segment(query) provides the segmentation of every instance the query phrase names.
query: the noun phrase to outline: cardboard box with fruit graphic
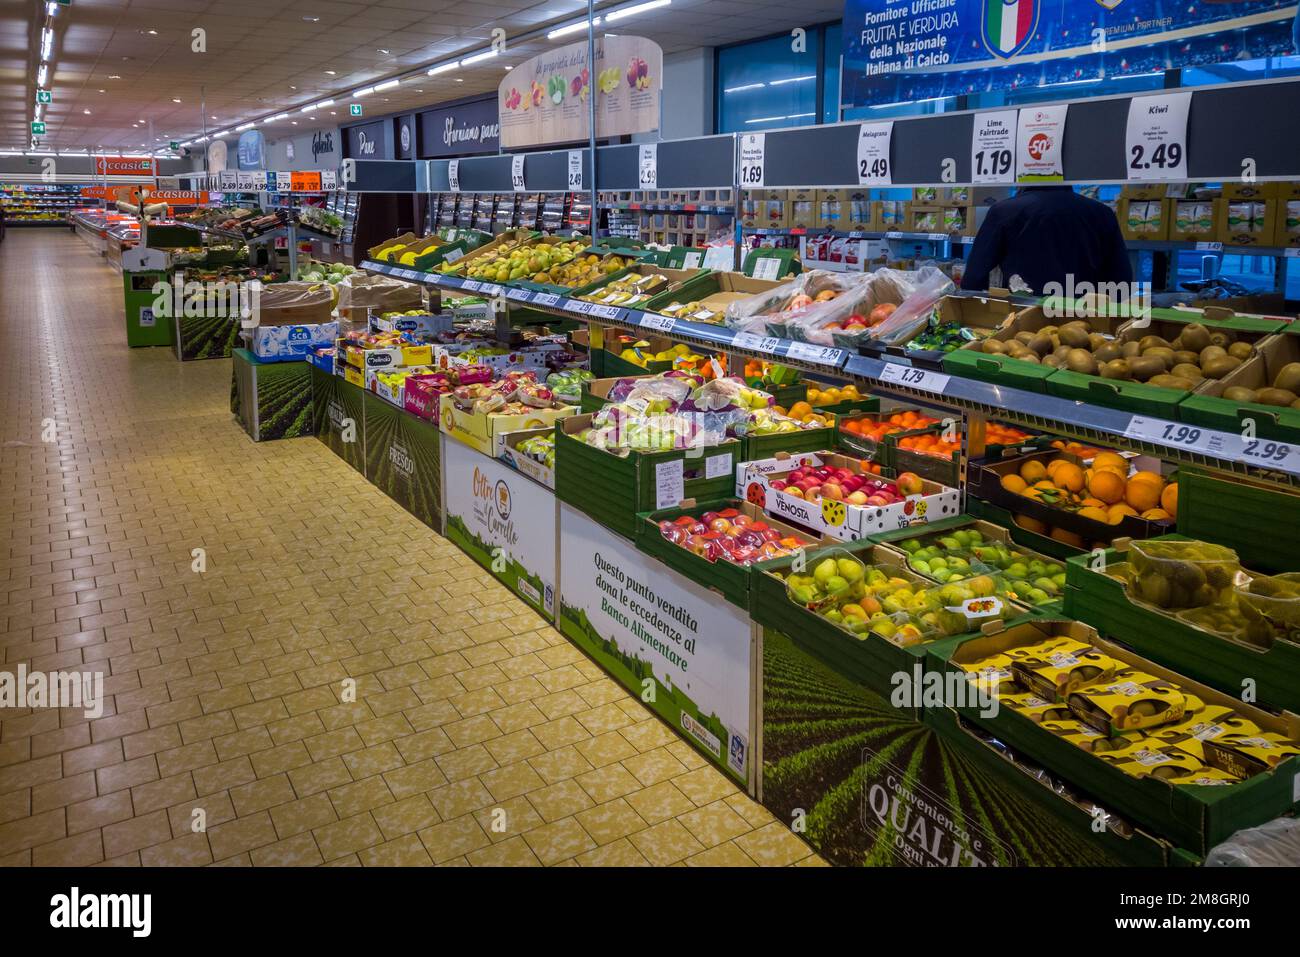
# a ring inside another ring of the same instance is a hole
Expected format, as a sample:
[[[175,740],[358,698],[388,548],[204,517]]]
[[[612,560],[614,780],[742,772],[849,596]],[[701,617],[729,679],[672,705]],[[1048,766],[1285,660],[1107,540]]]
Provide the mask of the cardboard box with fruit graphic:
[[[1294,803],[1293,778],[1300,765],[1300,718],[1289,712],[1279,716],[1242,702],[1106,639],[1084,623],[1043,619],[986,627],[983,634],[929,649],[927,665],[959,680],[979,676],[1000,707],[986,708],[983,700],[951,708],[958,716],[991,734],[1068,783],[1096,797],[1110,809],[1179,846],[1201,855],[1241,828],[1255,826],[1287,812]],[[1059,697],[1074,718],[1036,721],[1024,707],[1023,666],[1048,657],[1058,666],[1078,663],[1075,680]],[[1182,707],[1163,707],[1149,698],[1159,687],[1175,691]],[[1110,736],[1093,726],[1097,707],[1108,708]],[[1266,757],[1257,761],[1241,738],[1261,740]],[[1215,753],[1220,746],[1230,751],[1230,761]],[[1106,663],[1101,668],[1087,662],[1089,656]]]
[[[544,427],[576,412],[576,407],[549,409],[537,408],[523,414],[509,415],[464,411],[456,406],[450,393],[440,396],[439,427],[445,434],[491,457],[498,457],[504,434],[521,430]]]
[[[960,495],[957,490],[929,482],[913,474],[904,474],[891,481],[870,474],[861,460],[826,451],[793,456],[785,454],[762,460],[741,463],[736,469],[736,495],[793,524],[846,541],[954,516],[960,511]]]

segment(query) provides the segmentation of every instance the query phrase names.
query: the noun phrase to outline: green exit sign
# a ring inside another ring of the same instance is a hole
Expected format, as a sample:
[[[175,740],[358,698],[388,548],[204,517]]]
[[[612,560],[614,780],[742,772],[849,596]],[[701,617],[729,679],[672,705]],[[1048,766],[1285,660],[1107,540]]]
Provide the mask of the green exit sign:
[[[46,131],[46,123],[42,121],[33,121],[31,124],[31,131],[32,135],[37,136],[45,135]]]
[[[37,90],[37,104],[48,104],[52,103],[52,91],[44,90]]]
[[[363,115],[363,108],[362,104],[350,104],[350,115],[359,117]]]
[[[180,143],[177,141],[169,141],[169,149],[174,152],[179,151],[180,147]]]

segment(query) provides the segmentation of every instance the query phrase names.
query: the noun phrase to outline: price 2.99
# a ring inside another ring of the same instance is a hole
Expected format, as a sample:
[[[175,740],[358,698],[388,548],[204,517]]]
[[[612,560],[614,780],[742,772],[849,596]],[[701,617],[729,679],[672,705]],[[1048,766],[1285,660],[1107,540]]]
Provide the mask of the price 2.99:
[[[1254,439],[1247,441],[1242,450],[1242,454],[1268,462],[1284,462],[1291,452],[1290,445]]]

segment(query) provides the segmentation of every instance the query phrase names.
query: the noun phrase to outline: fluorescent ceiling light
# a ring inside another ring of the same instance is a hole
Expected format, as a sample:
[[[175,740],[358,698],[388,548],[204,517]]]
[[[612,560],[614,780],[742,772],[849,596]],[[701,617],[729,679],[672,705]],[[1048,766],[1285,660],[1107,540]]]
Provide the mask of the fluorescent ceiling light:
[[[187,147],[191,145],[192,141],[183,141],[179,144],[183,147]]]
[[[359,99],[369,95],[375,92],[375,87],[372,86],[361,88],[353,91],[352,96],[354,98]]]
[[[794,77],[781,79],[770,81],[770,86],[777,86],[791,83],[809,81],[816,79],[816,75],[805,75]]]
[[[41,60],[49,60],[51,55],[54,36],[52,29],[48,27],[42,29],[41,50]]]
[[[432,68],[427,71],[427,75],[432,76],[458,68],[460,65],[459,61],[452,61]]]
[[[196,143],[202,143],[208,140],[208,136],[202,136],[193,141]]]
[[[42,64],[38,69],[37,78],[37,86],[44,88],[47,86],[48,74],[49,69],[47,64]]]
[[[27,151],[26,156],[56,156],[57,154],[53,151]]]
[[[744,121],[748,124],[751,124],[789,120],[811,117],[815,115],[813,112],[778,116],[763,117],[751,119]]]
[[[329,106],[334,104],[335,100],[331,98],[331,99],[322,100],[316,104],[316,109],[322,109]]]
[[[52,17],[56,16],[59,8],[59,4],[51,1],[46,3],[46,14]]]
[[[256,124],[252,122],[249,122],[238,126],[234,128],[236,132],[241,132],[245,130],[253,128]]]
[[[89,156],[88,150],[82,150],[60,150],[58,155],[65,156]]]
[[[670,5],[671,0],[649,0],[649,2],[642,3],[616,10],[605,15],[606,21],[611,22],[641,13],[650,10]]]
[[[398,79],[393,79],[376,85],[373,88],[375,92],[380,92],[397,87],[400,82]]]
[[[587,29],[587,21],[584,19],[557,28],[548,32],[547,39],[553,39]],[[601,24],[602,18],[599,15],[592,20],[593,27]]]
[[[487,50],[463,59],[460,61],[462,66],[466,66],[493,58],[499,55],[499,51],[494,48]]]
[[[910,105],[917,103],[937,102],[948,98],[944,96],[937,96],[913,101],[904,101],[882,104],[871,105],[869,109],[884,109]]]
[[[290,118],[288,113],[282,113],[271,117],[263,122],[274,122]]]
[[[762,82],[751,83],[724,89],[724,93],[728,94],[762,88],[766,88],[766,83]]]

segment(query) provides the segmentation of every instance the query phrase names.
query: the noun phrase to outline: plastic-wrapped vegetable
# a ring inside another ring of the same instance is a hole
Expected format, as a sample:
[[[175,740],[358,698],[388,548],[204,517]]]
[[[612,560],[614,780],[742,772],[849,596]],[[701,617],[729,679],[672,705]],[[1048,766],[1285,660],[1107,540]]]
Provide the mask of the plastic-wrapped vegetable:
[[[768,393],[747,386],[742,378],[735,377],[725,377],[712,380],[696,388],[682,405],[683,411],[707,412],[719,412],[748,411],[767,408],[774,404],[774,398]]]
[[[921,273],[881,268],[865,275],[864,281],[848,293],[833,300],[820,309],[814,310],[787,323],[787,334],[792,339],[853,349],[874,335],[874,329],[884,323],[916,290]]]
[[[862,274],[811,270],[767,292],[728,304],[725,315],[725,324],[740,331],[785,336],[786,324],[847,293],[863,281]]]

